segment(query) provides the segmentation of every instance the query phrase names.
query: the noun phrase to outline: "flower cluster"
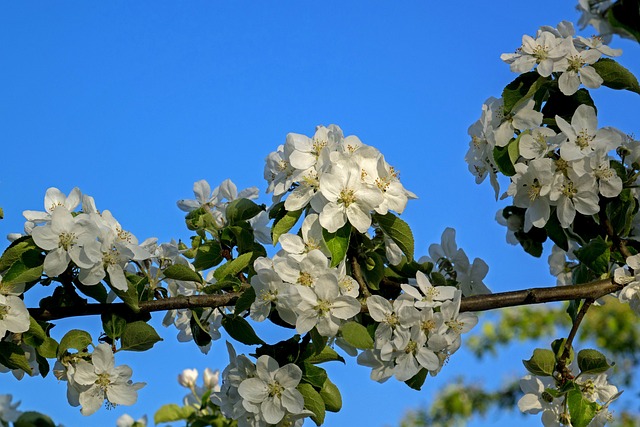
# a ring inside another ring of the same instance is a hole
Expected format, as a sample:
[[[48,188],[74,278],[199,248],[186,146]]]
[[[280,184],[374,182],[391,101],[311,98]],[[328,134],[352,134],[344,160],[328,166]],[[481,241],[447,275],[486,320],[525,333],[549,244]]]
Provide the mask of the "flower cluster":
[[[53,372],[59,380],[67,381],[67,395],[69,402],[72,406],[81,406],[81,414],[90,415],[96,412],[104,402],[108,408],[118,405],[133,405],[137,400],[137,391],[146,385],[143,383],[135,383],[131,382],[132,370],[128,365],[115,366],[115,359],[111,346],[105,343],[98,344],[90,356],[84,352],[71,354],[67,353],[57,362]]]
[[[562,386],[550,376],[544,376],[526,375],[520,382],[520,388],[525,394],[518,402],[518,407],[523,413],[534,414],[542,413],[542,422],[545,427],[557,427],[571,425],[572,417],[567,401],[568,397],[566,391],[562,392]],[[608,383],[606,374],[581,374],[576,377],[573,392],[585,399],[587,403],[594,404],[594,415],[588,425],[592,427],[601,427],[614,420],[613,414],[608,409],[609,404],[619,397],[620,393],[616,387]]]
[[[231,345],[227,343],[229,353],[230,363],[222,374],[222,386],[220,391],[213,393],[211,397],[212,401],[219,406],[224,415],[237,421],[239,427],[261,427],[269,425],[288,426],[301,426],[305,417],[313,414],[304,409],[304,400],[302,395],[296,388],[299,384],[302,377],[302,370],[294,364],[287,364],[281,367],[275,359],[266,355],[260,356],[255,364],[243,355],[237,356],[235,351]]]
[[[461,334],[469,331],[478,321],[474,314],[466,313],[459,313],[461,292],[452,286],[433,286],[425,274],[418,272],[415,281],[417,286],[402,284],[403,293],[399,298],[392,302],[378,295],[369,296],[366,301],[370,316],[378,323],[375,333],[374,349],[361,353],[358,358],[358,363],[372,368],[371,378],[382,383],[392,376],[401,381],[407,381],[418,373],[421,369],[425,369],[433,375],[437,374],[448,359],[461,345]]]
[[[376,148],[363,144],[357,136],[344,137],[341,129],[334,124],[327,127],[319,126],[312,138],[299,134],[289,133],[286,138],[286,143],[268,155],[264,175],[268,183],[267,193],[273,193],[274,201],[279,200],[290,192],[285,202],[285,208],[289,211],[294,211],[310,206],[312,211],[319,215],[320,224],[332,234],[348,222],[361,233],[366,233],[371,224],[371,210],[384,215],[390,210],[402,214],[408,200],[417,196],[405,189],[399,181],[398,172],[386,162],[383,155]]]

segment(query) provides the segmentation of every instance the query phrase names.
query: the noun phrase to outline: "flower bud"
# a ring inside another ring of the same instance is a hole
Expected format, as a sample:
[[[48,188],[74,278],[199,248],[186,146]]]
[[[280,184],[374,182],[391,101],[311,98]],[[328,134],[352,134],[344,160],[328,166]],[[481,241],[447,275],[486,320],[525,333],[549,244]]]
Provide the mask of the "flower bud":
[[[216,392],[220,390],[219,381],[219,377],[220,373],[219,370],[212,371],[210,368],[206,368],[203,375],[204,379],[204,385],[206,389],[212,390]]]
[[[198,376],[198,371],[195,369],[185,369],[182,373],[178,375],[178,381],[180,385],[186,388],[190,388],[194,386]]]

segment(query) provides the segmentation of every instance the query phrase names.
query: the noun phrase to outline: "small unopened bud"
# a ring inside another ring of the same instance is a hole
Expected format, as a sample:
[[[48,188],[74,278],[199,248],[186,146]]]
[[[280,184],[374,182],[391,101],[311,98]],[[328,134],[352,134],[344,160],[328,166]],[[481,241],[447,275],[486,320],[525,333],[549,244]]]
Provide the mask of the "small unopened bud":
[[[545,392],[542,392],[541,397],[543,400],[549,403],[551,403],[553,400],[553,396],[549,393],[547,391],[543,391]]]
[[[198,376],[198,371],[195,369],[185,369],[182,373],[178,375],[178,381],[180,385],[186,388],[190,388],[194,386]]]
[[[220,374],[219,370],[212,371],[210,368],[206,368],[203,375],[204,379],[204,385],[206,389],[212,390],[216,392],[220,390],[219,381],[219,374]]]

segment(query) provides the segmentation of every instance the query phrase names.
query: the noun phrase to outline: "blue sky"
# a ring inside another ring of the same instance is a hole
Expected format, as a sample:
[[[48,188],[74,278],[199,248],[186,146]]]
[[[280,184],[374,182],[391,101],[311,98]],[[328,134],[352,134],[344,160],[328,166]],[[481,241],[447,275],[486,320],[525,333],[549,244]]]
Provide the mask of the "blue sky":
[[[416,234],[416,252],[423,255],[448,225],[457,229],[458,243],[472,257],[482,257],[491,267],[486,283],[496,292],[552,284],[545,257],[536,260],[504,242],[505,230],[493,220],[498,204],[488,183],[476,187],[463,159],[468,146],[467,127],[478,118],[483,100],[500,95],[503,87],[516,76],[498,57],[519,47],[522,34],[533,34],[541,24],[555,25],[563,19],[576,21],[575,1],[539,1],[534,3],[503,0],[488,2],[365,1],[279,2],[216,1],[4,2],[0,5],[0,139],[0,203],[6,215],[0,226],[1,235],[22,230],[22,209],[40,209],[46,188],[56,186],[66,193],[76,186],[94,197],[99,209],[107,209],[141,240],[153,236],[165,241],[189,236],[175,201],[192,197],[192,182],[206,178],[213,187],[229,177],[241,188],[254,185],[266,189],[262,174],[265,156],[283,142],[288,131],[312,135],[316,125],[335,123],[381,151],[401,173],[403,184],[419,196],[402,215]],[[184,395],[174,379],[183,368],[223,368],[227,362],[224,341],[217,342],[206,357],[194,345],[175,342],[175,329],[159,329],[165,340],[148,353],[117,354],[117,362],[132,365],[135,380],[148,382],[135,407],[101,411],[88,420],[66,404],[65,385],[52,378],[16,381],[9,375],[0,375],[0,393],[9,392],[23,402],[22,409],[39,409],[66,425],[113,426],[119,414],[151,415],[162,404],[176,401]],[[454,356],[440,376],[429,380],[421,393],[393,381],[380,386],[368,380],[368,371],[357,367],[354,361],[330,368],[330,376],[343,392],[344,410],[327,417],[326,425],[396,425],[405,410],[428,402],[433,392],[461,373],[493,386],[524,373],[520,360],[529,357],[532,348],[515,346],[495,361],[481,363],[463,352]],[[599,109],[600,125],[611,125],[637,134],[638,95],[602,89],[592,92]],[[619,62],[640,75],[640,46],[616,39],[612,46],[626,50]],[[86,326],[98,333],[98,319],[62,320],[52,333],[59,339],[67,329]],[[479,420],[475,425],[500,425],[514,420]]]

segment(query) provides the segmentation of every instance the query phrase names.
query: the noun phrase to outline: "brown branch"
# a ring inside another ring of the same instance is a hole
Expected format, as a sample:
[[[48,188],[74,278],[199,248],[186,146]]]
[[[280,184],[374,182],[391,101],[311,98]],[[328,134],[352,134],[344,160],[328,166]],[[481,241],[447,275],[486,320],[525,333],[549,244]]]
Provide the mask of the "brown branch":
[[[605,279],[585,284],[557,287],[535,288],[530,289],[467,297],[462,299],[460,312],[473,311],[478,312],[514,306],[537,304],[578,299],[597,299],[610,293],[620,290],[624,285],[614,283],[612,279]],[[140,313],[147,313],[177,309],[184,309],[200,307],[208,307],[213,308],[234,305],[243,290],[219,295],[180,296],[151,301],[139,302]],[[111,304],[89,304],[74,306],[44,309],[40,308],[30,308],[29,313],[37,320],[47,321],[65,318],[93,315],[98,315],[105,313],[136,314],[125,303],[113,303]]]
[[[365,280],[362,274],[361,268],[359,263],[356,257],[351,257],[351,272],[353,276],[359,285],[360,291],[364,297],[368,297],[371,295],[369,291]]]
[[[567,362],[570,356],[572,344],[581,323],[588,310],[594,301],[593,299],[586,299],[576,316],[569,334],[566,341],[564,343],[563,351],[557,363],[557,371],[561,373],[563,380],[571,376],[570,372],[567,368]]]

